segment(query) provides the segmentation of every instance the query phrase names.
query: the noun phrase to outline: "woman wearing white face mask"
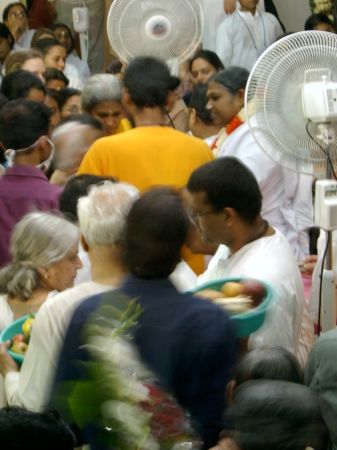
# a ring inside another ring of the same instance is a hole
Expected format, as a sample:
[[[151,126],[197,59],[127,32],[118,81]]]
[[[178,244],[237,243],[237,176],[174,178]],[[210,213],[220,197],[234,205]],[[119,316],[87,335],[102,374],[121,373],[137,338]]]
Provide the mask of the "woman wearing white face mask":
[[[55,185],[51,185],[42,170],[48,169],[53,155],[53,145],[48,137],[50,117],[51,112],[46,105],[28,100],[19,99],[7,103],[0,112],[0,142],[7,159],[7,170],[0,179],[0,267],[9,262],[8,248],[11,233],[15,225],[24,215],[33,210],[41,210],[45,211],[58,210],[58,199],[61,189]]]

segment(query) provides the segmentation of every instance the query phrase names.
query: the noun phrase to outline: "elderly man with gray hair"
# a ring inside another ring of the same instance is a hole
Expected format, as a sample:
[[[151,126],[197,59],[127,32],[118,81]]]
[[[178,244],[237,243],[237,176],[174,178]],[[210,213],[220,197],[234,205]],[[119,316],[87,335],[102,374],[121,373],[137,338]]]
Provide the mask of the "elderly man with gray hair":
[[[52,175],[50,181],[53,184],[64,186],[69,179],[75,175],[81,163],[84,156],[93,143],[104,135],[102,123],[97,119],[87,114],[77,114],[70,117],[56,126],[51,135],[51,139],[55,146],[55,170]]]
[[[125,270],[122,260],[122,244],[124,237],[126,218],[130,208],[138,193],[137,189],[125,183],[114,183],[106,181],[100,185],[92,186],[88,196],[80,198],[78,205],[78,213],[82,245],[88,253],[92,270],[92,281],[86,282],[64,292],[56,295],[41,307],[35,319],[34,326],[28,350],[20,372],[15,362],[6,352],[5,343],[0,347],[0,371],[4,375],[7,400],[10,405],[18,405],[34,411],[42,411],[49,398],[49,392],[56,368],[59,354],[69,322],[76,307],[89,296],[103,292],[115,287],[119,287],[125,275]]]

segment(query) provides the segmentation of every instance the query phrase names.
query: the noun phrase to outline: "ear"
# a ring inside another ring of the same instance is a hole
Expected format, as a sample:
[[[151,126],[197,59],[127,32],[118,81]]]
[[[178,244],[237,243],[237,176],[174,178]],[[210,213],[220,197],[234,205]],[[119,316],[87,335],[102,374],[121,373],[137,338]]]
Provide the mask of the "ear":
[[[175,103],[177,97],[175,92],[173,91],[169,91],[166,100],[166,107],[168,111],[171,111]]]
[[[228,382],[226,386],[225,397],[228,405],[232,405],[233,403],[234,392],[236,385],[236,381],[234,380],[232,380]]]
[[[89,250],[89,246],[83,235],[81,234],[80,238],[80,242],[82,246],[82,247],[87,254]]]
[[[245,94],[245,89],[241,88],[237,93],[237,97],[239,102],[242,106],[243,108],[244,104]]]
[[[190,108],[189,111],[189,122],[191,126],[195,125],[197,118],[196,110],[194,108]]]
[[[226,218],[229,219],[234,219],[237,215],[237,213],[235,209],[230,207],[225,207],[223,210],[223,212]]]
[[[127,106],[131,106],[133,103],[131,99],[130,93],[126,87],[124,87],[122,94],[122,104],[126,105]]]
[[[48,141],[49,137],[44,135],[39,138],[36,148],[38,149],[40,156],[40,162],[44,161],[50,156],[51,152],[51,145]]]
[[[47,280],[48,278],[48,268],[43,267],[39,267],[38,269],[37,267],[37,272],[40,278],[44,280]]]

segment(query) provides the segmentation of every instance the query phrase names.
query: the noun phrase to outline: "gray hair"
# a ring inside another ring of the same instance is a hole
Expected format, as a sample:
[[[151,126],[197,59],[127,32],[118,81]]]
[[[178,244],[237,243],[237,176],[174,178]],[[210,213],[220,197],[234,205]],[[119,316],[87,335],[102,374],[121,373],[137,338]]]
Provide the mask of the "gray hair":
[[[63,218],[46,212],[32,212],[23,217],[16,225],[11,237],[10,248],[10,253],[12,257],[12,263],[0,270],[0,293],[18,297],[23,300],[28,300],[39,283],[39,278],[38,269],[48,267],[52,264],[61,260],[67,255],[71,248],[78,244],[79,238],[79,231],[77,227]]]
[[[125,183],[113,183],[106,180],[103,184],[91,186],[88,196],[80,198],[78,202],[78,214],[80,230],[89,246],[104,245],[110,245],[118,243],[124,240],[125,233],[126,219],[130,209],[133,203],[138,196],[138,190],[132,185]]]
[[[87,112],[90,113],[93,108],[98,104],[105,101],[115,101],[120,102],[122,94],[122,89],[120,80],[114,75],[110,74],[96,74],[89,79],[84,87],[82,91],[81,97],[81,101],[82,109]]]

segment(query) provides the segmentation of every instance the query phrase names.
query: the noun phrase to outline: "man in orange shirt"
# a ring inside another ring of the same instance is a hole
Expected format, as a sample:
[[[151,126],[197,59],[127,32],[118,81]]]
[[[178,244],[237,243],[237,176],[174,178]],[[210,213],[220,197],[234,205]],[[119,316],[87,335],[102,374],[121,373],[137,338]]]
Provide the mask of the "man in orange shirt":
[[[95,142],[84,157],[78,173],[83,173],[116,177],[121,181],[128,182],[143,190],[155,185],[170,185],[180,188],[184,186],[194,169],[209,161],[213,158],[208,146],[202,141],[164,125],[167,116],[166,107],[169,92],[176,79],[170,75],[169,71],[165,64],[158,60],[150,57],[139,57],[132,61],[125,71],[123,99],[123,103],[135,123],[136,128],[120,134],[103,138]]]

